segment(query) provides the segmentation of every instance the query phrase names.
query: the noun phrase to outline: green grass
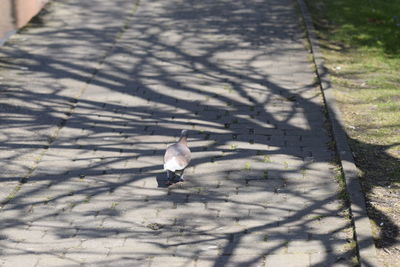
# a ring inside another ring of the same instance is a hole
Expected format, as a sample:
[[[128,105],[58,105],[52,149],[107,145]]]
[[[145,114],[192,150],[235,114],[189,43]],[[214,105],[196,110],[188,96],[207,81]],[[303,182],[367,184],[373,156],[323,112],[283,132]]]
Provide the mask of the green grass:
[[[265,234],[263,237],[263,241],[266,242],[267,242],[269,237],[268,234]]]
[[[385,1],[369,0],[342,0],[330,1],[324,0],[320,1],[314,0],[307,0],[308,5],[312,8],[312,13],[317,15],[320,22],[324,20],[328,22],[321,25],[329,29],[329,39],[343,45],[359,49],[369,52],[373,51],[398,58],[400,50],[400,0]]]
[[[284,161],[283,163],[285,171],[286,170],[290,167],[289,166],[288,162]]]
[[[269,156],[268,155],[264,155],[263,160],[263,162],[267,163],[271,163],[272,162]]]
[[[246,162],[245,165],[245,170],[249,170],[247,171],[251,170],[251,163],[250,162]]]
[[[231,150],[236,150],[238,147],[238,145],[236,144],[231,144],[230,147]]]

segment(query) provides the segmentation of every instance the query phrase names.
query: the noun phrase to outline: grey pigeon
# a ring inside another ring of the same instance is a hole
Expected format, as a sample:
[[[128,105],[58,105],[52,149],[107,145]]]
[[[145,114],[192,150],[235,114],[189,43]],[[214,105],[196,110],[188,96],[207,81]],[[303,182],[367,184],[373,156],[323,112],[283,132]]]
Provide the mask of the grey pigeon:
[[[170,184],[174,182],[176,175],[179,175],[180,181],[184,181],[183,174],[184,170],[188,165],[191,159],[191,152],[187,144],[187,140],[188,132],[187,130],[182,130],[181,135],[179,141],[174,144],[170,145],[166,150],[164,157],[164,168],[167,172],[167,179],[168,179],[167,183]]]

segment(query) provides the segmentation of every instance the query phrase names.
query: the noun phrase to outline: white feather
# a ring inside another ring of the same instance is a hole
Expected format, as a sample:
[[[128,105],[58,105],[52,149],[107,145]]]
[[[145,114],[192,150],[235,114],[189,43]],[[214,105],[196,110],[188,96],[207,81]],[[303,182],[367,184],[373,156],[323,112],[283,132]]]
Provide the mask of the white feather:
[[[171,159],[164,163],[164,170],[168,170],[174,172],[177,170],[181,170],[185,168],[185,166],[178,162],[177,158],[175,156],[171,158]]]

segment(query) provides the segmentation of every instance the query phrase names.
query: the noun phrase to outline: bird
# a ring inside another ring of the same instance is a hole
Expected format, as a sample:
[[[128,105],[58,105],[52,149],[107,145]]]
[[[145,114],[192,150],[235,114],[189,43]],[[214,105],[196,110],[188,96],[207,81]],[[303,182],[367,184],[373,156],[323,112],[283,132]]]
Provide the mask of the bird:
[[[179,140],[175,143],[167,147],[164,157],[164,169],[167,173],[167,184],[172,184],[175,180],[176,175],[179,175],[180,181],[184,181],[183,173],[185,169],[189,164],[191,159],[191,152],[189,148],[187,143],[188,131],[186,130],[182,130]]]

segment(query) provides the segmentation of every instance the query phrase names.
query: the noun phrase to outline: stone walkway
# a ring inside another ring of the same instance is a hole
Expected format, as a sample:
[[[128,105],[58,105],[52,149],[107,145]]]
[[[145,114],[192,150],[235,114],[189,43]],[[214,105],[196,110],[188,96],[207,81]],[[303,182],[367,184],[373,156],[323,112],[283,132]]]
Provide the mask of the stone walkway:
[[[353,250],[352,229],[339,200],[332,142],[327,129],[322,101],[295,2],[290,0],[170,0],[64,1],[54,1],[42,17],[44,25],[34,25],[11,39],[0,51],[0,122],[1,158],[0,167],[2,208],[0,212],[0,265],[5,266],[191,266],[352,266]],[[176,140],[181,129],[188,129],[193,160],[186,172],[186,183],[165,187],[165,174],[162,170],[162,159],[166,146]]]

